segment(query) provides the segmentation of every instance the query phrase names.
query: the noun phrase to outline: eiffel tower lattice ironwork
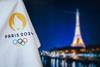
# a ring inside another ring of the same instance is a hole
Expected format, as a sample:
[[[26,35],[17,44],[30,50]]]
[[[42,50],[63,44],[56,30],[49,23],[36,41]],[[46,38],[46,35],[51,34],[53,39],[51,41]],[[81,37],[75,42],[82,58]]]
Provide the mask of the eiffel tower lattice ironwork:
[[[73,41],[71,45],[73,47],[85,47],[85,43],[83,41],[81,34],[80,27],[79,14],[79,10],[77,8],[76,15],[76,25],[74,37]]]

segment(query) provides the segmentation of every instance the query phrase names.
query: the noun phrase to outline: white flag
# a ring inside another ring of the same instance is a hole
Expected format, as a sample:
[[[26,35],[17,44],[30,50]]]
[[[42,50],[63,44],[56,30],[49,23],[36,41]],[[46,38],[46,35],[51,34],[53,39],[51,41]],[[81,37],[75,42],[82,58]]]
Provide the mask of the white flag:
[[[38,49],[40,47],[40,43],[39,41],[36,33],[33,26],[32,25],[27,12],[23,2],[22,0],[0,0],[0,67],[42,67],[42,65],[39,54]]]

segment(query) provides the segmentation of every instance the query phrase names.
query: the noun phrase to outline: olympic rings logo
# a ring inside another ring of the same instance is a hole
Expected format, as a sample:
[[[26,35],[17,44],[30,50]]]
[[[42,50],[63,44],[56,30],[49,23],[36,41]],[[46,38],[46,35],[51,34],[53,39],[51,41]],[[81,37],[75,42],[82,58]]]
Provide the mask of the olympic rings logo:
[[[15,39],[13,40],[13,44],[18,46],[22,45],[23,47],[28,41],[28,39],[26,38],[21,39],[23,38],[18,38],[20,39]]]

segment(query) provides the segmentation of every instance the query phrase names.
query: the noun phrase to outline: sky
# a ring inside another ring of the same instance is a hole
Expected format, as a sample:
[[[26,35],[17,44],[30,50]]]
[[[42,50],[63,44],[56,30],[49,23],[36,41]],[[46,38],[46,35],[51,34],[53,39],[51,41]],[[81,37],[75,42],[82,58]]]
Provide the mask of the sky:
[[[70,47],[73,40],[75,29],[75,16],[76,10],[78,7],[80,14],[80,20],[81,32],[84,43],[85,41],[86,46],[97,45],[99,45],[100,43],[100,8],[99,1],[93,0],[95,1],[91,0],[24,0],[25,4],[26,7],[28,12],[33,25],[39,38],[41,43],[41,47],[38,49],[43,50],[50,50],[54,48]]]

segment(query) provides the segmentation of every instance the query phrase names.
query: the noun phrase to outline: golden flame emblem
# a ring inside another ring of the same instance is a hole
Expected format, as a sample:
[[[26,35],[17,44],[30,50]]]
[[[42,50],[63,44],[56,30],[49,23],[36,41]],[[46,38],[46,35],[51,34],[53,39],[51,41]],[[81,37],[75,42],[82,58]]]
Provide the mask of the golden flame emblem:
[[[17,29],[17,31],[22,30],[26,27],[26,19],[24,15],[20,13],[13,13],[10,17],[9,22],[9,26],[12,30],[16,31]]]

